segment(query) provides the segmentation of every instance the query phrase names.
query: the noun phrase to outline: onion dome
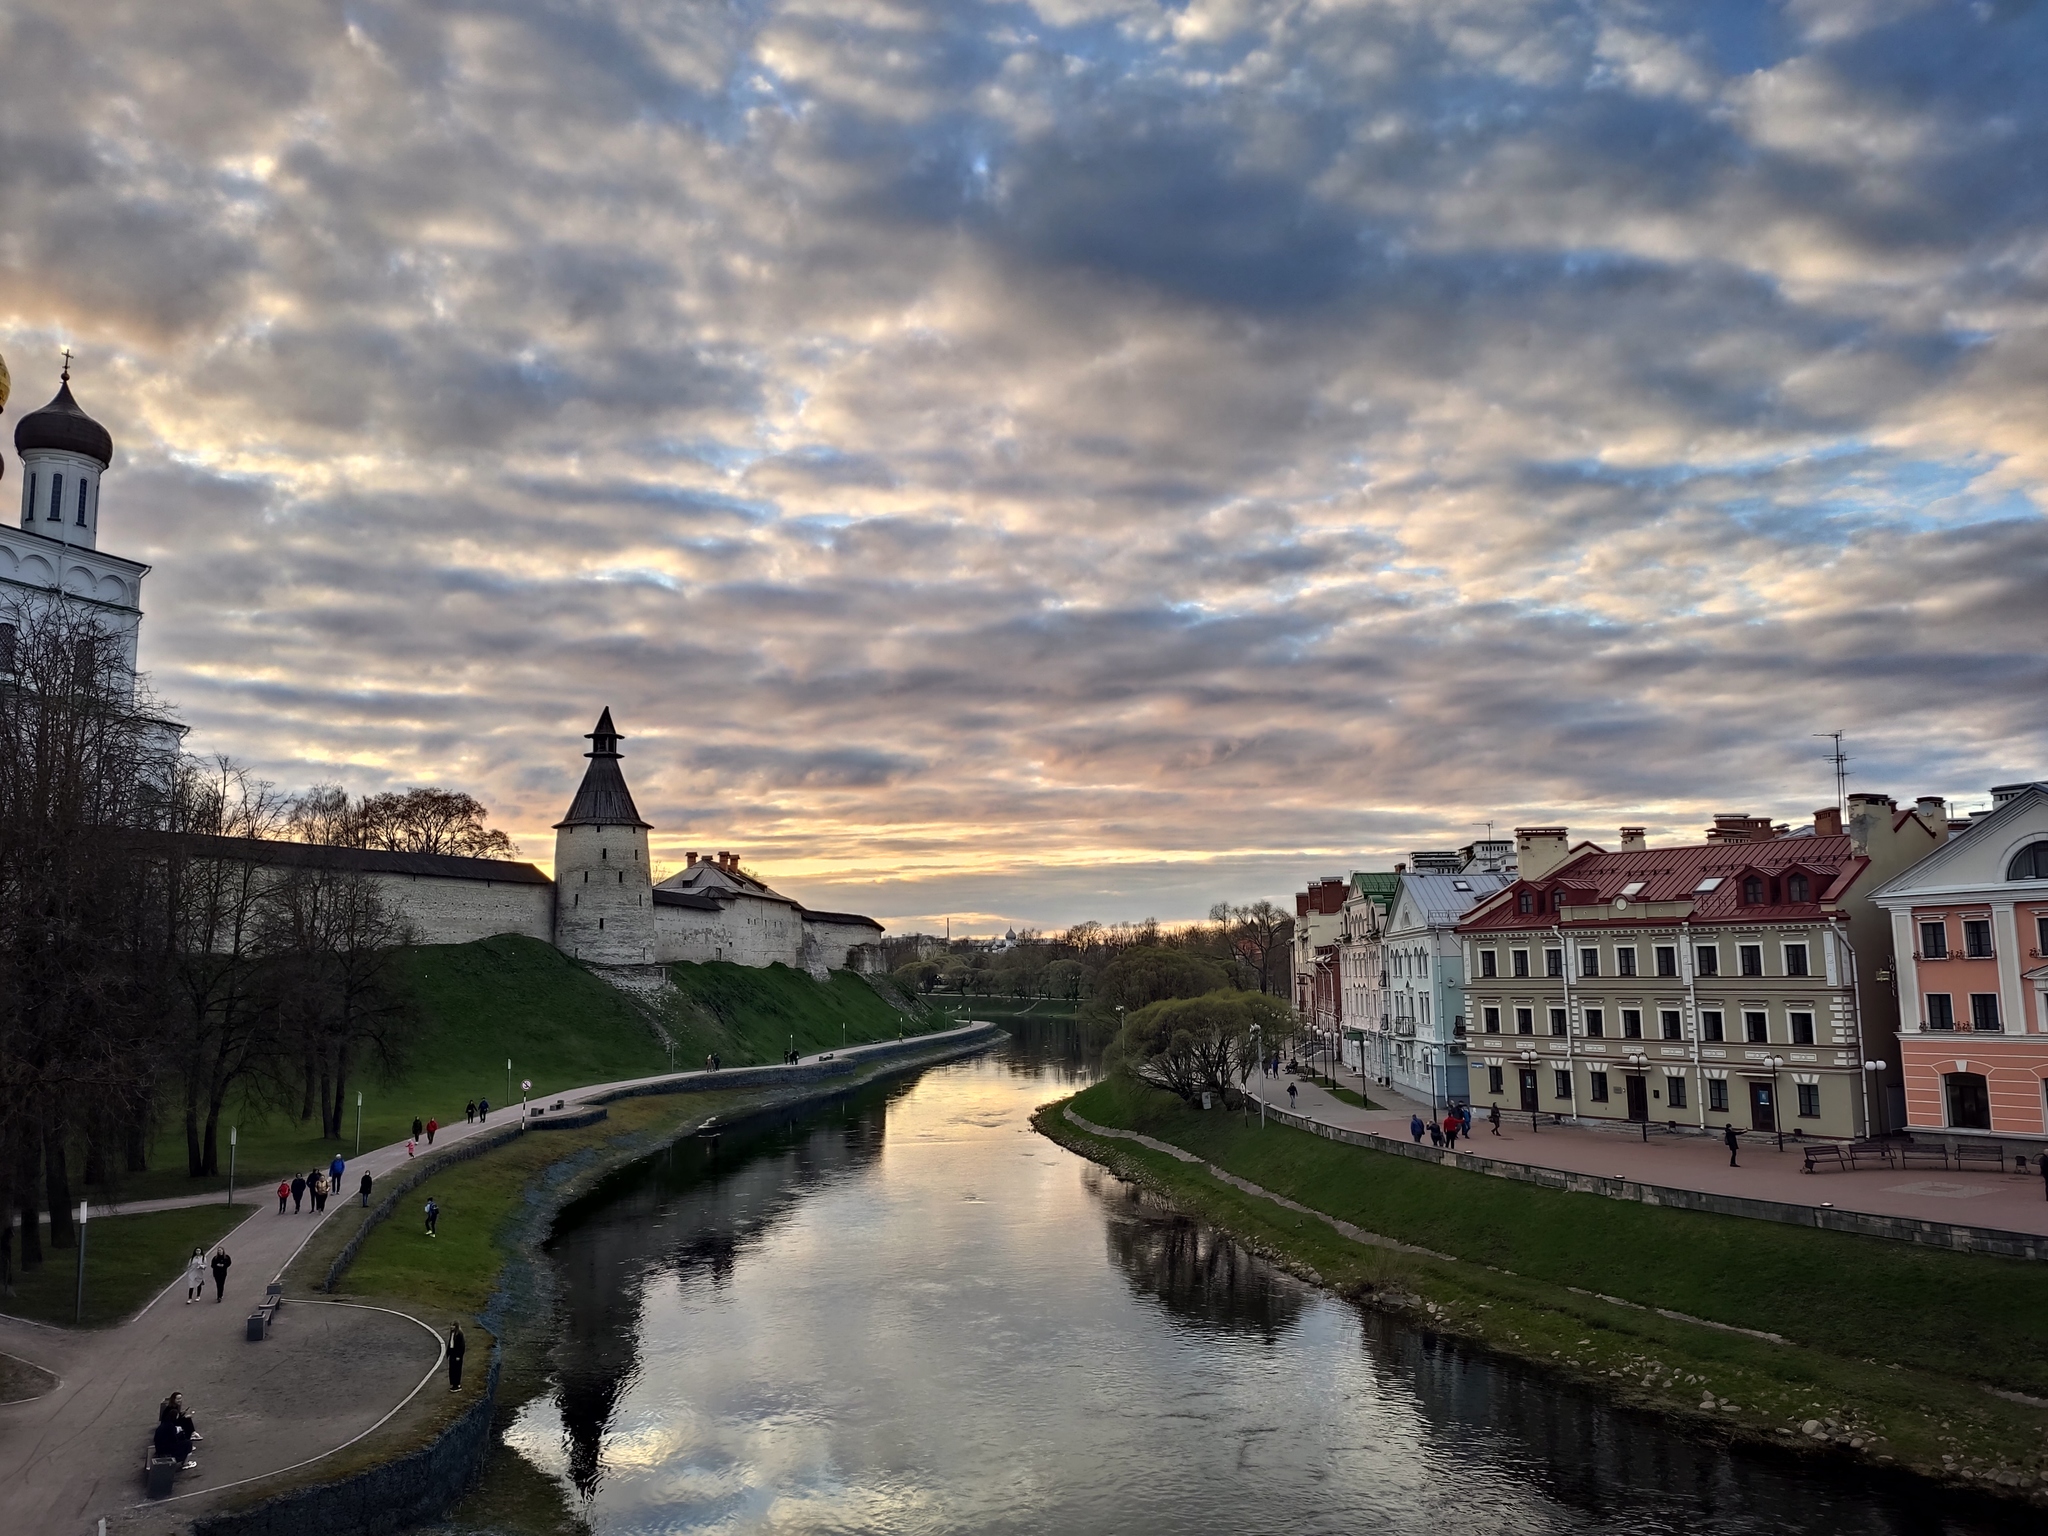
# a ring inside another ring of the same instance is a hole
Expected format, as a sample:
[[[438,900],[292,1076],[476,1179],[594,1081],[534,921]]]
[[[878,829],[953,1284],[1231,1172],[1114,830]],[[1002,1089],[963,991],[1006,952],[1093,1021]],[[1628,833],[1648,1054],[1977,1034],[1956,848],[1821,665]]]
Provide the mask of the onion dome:
[[[104,469],[110,466],[113,447],[111,436],[105,427],[90,417],[78,406],[69,389],[68,368],[64,371],[58,393],[47,405],[22,417],[15,428],[14,441],[17,452],[25,455],[38,450],[71,452],[95,459]]]

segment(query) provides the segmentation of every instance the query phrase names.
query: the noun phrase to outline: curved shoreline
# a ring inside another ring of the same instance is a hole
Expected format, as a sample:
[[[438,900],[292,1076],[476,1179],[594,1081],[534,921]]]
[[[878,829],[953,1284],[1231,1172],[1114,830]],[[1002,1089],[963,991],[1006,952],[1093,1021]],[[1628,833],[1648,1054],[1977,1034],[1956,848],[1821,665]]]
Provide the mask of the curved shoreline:
[[[1225,1233],[1249,1251],[1340,1299],[1393,1316],[1486,1356],[1552,1378],[1576,1392],[1591,1392],[1619,1411],[1645,1414],[1691,1437],[1794,1463],[1827,1458],[1909,1491],[1982,1504],[1985,1511],[2009,1518],[2017,1502],[2048,1506],[2048,1482],[2038,1480],[2030,1487],[1943,1476],[1918,1465],[1875,1456],[1829,1440],[1787,1440],[1705,1408],[1689,1409],[1634,1390],[1614,1371],[1586,1373],[1504,1342],[1427,1298],[1375,1279],[1352,1285],[1334,1283],[1276,1233],[1262,1233],[1203,1201],[1137,1156],[1121,1155],[1122,1144],[1157,1152],[1254,1200],[1316,1222],[1346,1239],[1395,1256],[1429,1259],[1469,1267],[1452,1256],[1433,1254],[1360,1229],[1213,1166],[1200,1156],[1141,1133],[1097,1125],[1070,1111],[1071,1096],[1042,1105],[1032,1118],[1033,1127],[1050,1140]],[[1660,1311],[1575,1290],[1573,1300],[1598,1301],[1654,1316]],[[1710,1321],[1677,1314],[1668,1320],[1722,1331]]]
[[[372,1536],[445,1515],[462,1499],[493,1452],[504,1450],[498,1436],[505,1419],[545,1386],[546,1323],[554,1291],[539,1253],[561,1212],[603,1178],[698,1132],[698,1124],[684,1114],[657,1128],[628,1133],[605,1143],[569,1148],[526,1181],[523,1206],[502,1241],[507,1253],[478,1321],[494,1341],[487,1429],[475,1433],[470,1422],[482,1403],[423,1442],[393,1447],[372,1464],[333,1481],[283,1489],[250,1504],[200,1517],[223,1530],[265,1530],[288,1510],[292,1529]],[[600,1085],[565,1097],[590,1106],[636,1097],[762,1088],[760,1100],[728,1111],[722,1122],[730,1126],[765,1115],[813,1107],[877,1082],[985,1051],[1006,1035],[998,1024],[986,1023],[931,1036],[914,1036],[792,1067],[733,1068],[717,1074],[695,1073],[629,1084]],[[385,1521],[365,1494],[402,1464],[418,1466],[441,1485],[438,1508],[412,1507],[398,1521]],[[392,1199],[493,1148],[481,1146],[459,1158],[446,1155],[415,1171]],[[351,1261],[378,1222],[366,1222],[346,1246]],[[348,1269],[338,1255],[322,1288],[331,1290]],[[459,1441],[459,1469],[442,1453],[444,1445]]]

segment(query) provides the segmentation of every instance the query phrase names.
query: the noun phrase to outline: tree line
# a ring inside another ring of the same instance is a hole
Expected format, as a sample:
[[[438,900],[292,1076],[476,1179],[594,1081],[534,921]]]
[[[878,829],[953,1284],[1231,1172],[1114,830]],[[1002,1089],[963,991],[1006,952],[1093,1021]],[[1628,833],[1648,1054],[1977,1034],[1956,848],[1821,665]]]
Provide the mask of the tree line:
[[[414,1012],[399,957],[414,937],[375,876],[328,858],[278,858],[277,842],[499,855],[513,851],[471,798],[431,789],[353,798],[332,785],[287,798],[228,759],[186,755],[161,706],[127,665],[124,648],[82,604],[39,603],[0,609],[0,1210],[20,1219],[0,1225],[0,1282],[43,1259],[45,1213],[50,1246],[72,1247],[79,1184],[107,1200],[126,1176],[145,1171],[160,1131],[178,1125],[189,1177],[222,1171],[221,1117],[239,1101],[342,1135],[351,1086],[362,1074],[397,1070]]]

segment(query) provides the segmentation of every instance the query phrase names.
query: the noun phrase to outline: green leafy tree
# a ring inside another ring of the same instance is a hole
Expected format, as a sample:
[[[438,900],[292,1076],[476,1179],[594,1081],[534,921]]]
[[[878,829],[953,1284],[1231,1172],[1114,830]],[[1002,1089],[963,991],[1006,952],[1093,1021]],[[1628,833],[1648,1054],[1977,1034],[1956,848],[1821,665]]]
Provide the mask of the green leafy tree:
[[[1257,1063],[1260,1040],[1275,1038],[1292,1024],[1291,1010],[1282,1002],[1265,994],[1226,989],[1191,998],[1167,999],[1147,1005],[1130,1014],[1104,1058],[1111,1068],[1172,1092],[1192,1105],[1205,1090],[1217,1096],[1226,1108],[1234,1107],[1242,1096],[1242,1085]]]

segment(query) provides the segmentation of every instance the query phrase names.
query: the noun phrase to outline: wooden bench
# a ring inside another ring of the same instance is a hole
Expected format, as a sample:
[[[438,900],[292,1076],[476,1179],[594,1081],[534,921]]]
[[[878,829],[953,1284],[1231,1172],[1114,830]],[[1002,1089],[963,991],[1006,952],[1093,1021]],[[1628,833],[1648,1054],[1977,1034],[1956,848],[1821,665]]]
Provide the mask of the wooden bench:
[[[1812,1143],[1804,1146],[1804,1172],[1831,1171],[1848,1171],[1868,1167],[1882,1166],[1888,1168],[1893,1166],[1892,1148],[1882,1141],[1866,1140],[1844,1143]]]
[[[1823,1168],[1833,1171],[1845,1171],[1853,1167],[1853,1163],[1840,1145],[1831,1144],[1809,1144],[1804,1149],[1804,1173],[1811,1174]]]
[[[1954,1165],[1959,1169],[1975,1167],[1995,1172],[2005,1172],[2008,1165],[2002,1145],[1960,1142],[1954,1148]]]
[[[1901,1168],[1926,1167],[1938,1167],[1945,1170],[1950,1167],[1950,1160],[1946,1149],[1939,1145],[1924,1143],[1908,1142],[1894,1149]]]
[[[267,1287],[265,1298],[247,1318],[245,1337],[248,1342],[260,1342],[265,1338],[282,1303],[283,1297],[281,1284],[274,1282]]]

